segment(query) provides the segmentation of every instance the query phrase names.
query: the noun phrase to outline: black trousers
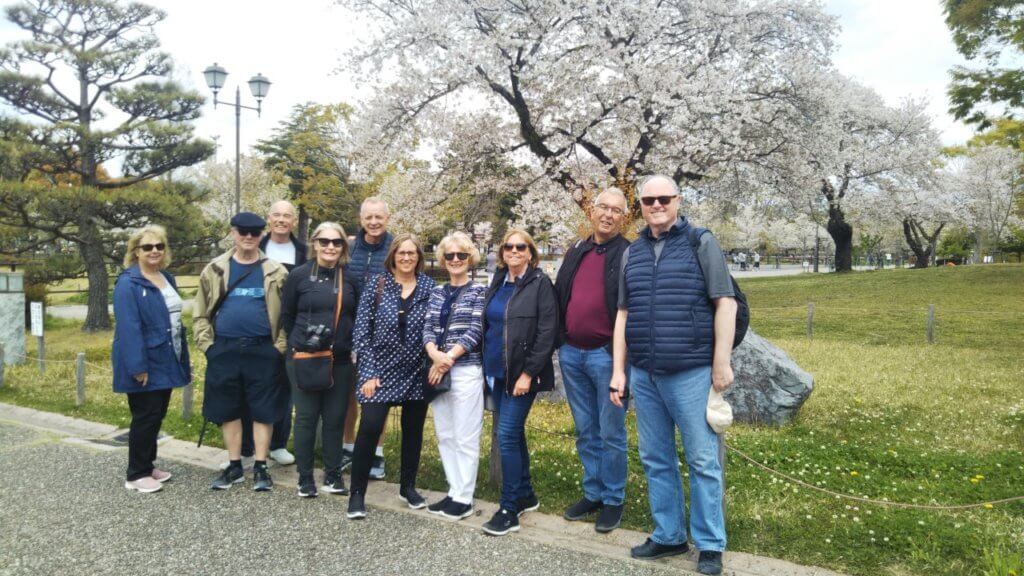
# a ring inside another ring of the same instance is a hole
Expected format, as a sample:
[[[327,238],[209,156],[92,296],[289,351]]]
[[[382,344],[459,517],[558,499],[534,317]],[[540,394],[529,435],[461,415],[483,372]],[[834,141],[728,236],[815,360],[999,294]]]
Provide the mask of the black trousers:
[[[292,382],[291,396],[295,407],[294,430],[294,447],[297,471],[300,477],[313,474],[314,464],[314,452],[317,424],[322,421],[322,438],[324,469],[326,473],[341,473],[344,422],[352,386],[353,366],[349,363],[333,365],[333,388],[319,392],[308,392],[298,389],[292,359],[287,359],[286,366],[288,375]]]
[[[133,481],[151,475],[157,455],[157,440],[162,422],[168,410],[172,389],[131,393],[127,394],[129,407],[132,417],[129,431],[127,481]]]
[[[361,407],[361,416],[354,451],[351,478],[351,491],[365,494],[369,478],[369,473],[377,442],[384,428],[391,405],[379,403],[364,403]],[[400,486],[414,486],[419,465],[423,440],[423,432],[428,404],[423,401],[413,401],[400,404],[401,409],[401,447]]]

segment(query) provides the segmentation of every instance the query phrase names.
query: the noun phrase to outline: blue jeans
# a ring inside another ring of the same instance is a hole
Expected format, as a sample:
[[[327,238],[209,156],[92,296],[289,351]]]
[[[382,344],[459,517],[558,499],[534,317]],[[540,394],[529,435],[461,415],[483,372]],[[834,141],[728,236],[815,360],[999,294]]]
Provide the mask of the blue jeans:
[[[707,400],[711,384],[711,366],[703,366],[668,375],[655,375],[631,365],[630,370],[630,385],[635,405],[640,457],[648,480],[649,503],[655,527],[651,537],[657,543],[668,545],[680,544],[687,541],[684,494],[678,467],[675,428],[681,433],[689,475],[691,503],[689,531],[697,548],[703,551],[723,551],[727,545],[723,509],[723,473],[719,459],[719,439],[706,421]]]
[[[566,344],[559,349],[559,361],[567,398],[575,424],[577,452],[584,468],[583,489],[585,498],[593,502],[601,502],[607,505],[623,505],[627,475],[627,434],[625,424],[626,409],[617,407],[610,402],[609,388],[612,372],[612,357],[604,347],[591,350],[585,350]]]
[[[525,423],[537,393],[528,393],[518,397],[509,395],[505,390],[505,382],[496,379],[491,392],[498,418],[498,439],[502,470],[502,489],[500,507],[513,513],[519,512],[517,500],[530,496],[533,492],[529,466],[530,462],[525,432]]]

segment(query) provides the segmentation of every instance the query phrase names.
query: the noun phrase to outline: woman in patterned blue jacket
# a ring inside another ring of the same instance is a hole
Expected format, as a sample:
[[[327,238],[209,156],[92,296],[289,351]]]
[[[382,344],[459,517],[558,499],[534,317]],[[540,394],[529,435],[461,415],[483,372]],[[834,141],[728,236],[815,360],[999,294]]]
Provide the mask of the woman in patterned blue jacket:
[[[425,373],[424,362],[426,355],[422,343],[423,326],[434,281],[423,273],[424,253],[419,241],[411,234],[401,234],[394,238],[385,259],[385,273],[368,278],[361,293],[353,339],[358,361],[358,379],[357,396],[362,412],[355,445],[351,479],[351,492],[347,515],[350,519],[366,517],[365,495],[373,453],[391,406],[401,406],[402,447],[399,497],[413,509],[422,508],[427,504],[414,488],[419,464],[427,405],[424,394]]]
[[[442,239],[435,254],[449,275],[448,285],[434,287],[422,340],[432,363],[428,381],[432,385],[438,384],[446,373],[450,373],[450,390],[440,394],[433,403],[433,413],[439,451],[449,488],[447,497],[427,507],[428,511],[456,520],[464,519],[473,513],[473,502],[479,459],[479,443],[482,425],[484,380],[480,345],[483,332],[483,316],[486,287],[471,281],[468,273],[480,260],[480,253],[465,233],[456,232]]]

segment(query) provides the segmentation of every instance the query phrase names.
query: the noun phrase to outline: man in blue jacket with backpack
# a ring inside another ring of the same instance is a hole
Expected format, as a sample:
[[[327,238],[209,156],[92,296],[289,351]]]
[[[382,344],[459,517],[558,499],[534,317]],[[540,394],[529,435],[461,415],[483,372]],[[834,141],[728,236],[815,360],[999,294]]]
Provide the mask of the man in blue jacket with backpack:
[[[723,472],[719,458],[719,439],[706,421],[709,389],[724,390],[734,381],[730,362],[736,327],[737,301],[731,278],[719,245],[710,232],[694,228],[679,212],[681,199],[677,184],[669,176],[657,175],[646,179],[637,190],[646,227],[622,257],[618,310],[615,323],[613,373],[610,393],[612,402],[620,405],[627,394],[627,351],[629,372],[628,381],[636,412],[640,456],[648,481],[649,502],[655,529],[645,543],[631,549],[633,558],[652,559],[687,553],[688,543],[684,497],[678,465],[675,428],[681,432],[689,474],[691,500],[689,533],[700,552],[697,570],[704,574],[721,574],[726,538],[723,507]]]

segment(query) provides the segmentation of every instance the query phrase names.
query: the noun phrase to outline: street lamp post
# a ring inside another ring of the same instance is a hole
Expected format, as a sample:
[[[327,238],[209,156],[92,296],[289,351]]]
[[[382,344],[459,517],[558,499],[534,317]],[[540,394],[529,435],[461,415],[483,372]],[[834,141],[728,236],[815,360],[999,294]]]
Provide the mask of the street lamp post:
[[[268,93],[271,83],[266,77],[259,73],[251,78],[248,82],[252,95],[256,98],[257,106],[253,107],[241,104],[240,93],[240,87],[236,87],[236,97],[234,103],[219,101],[217,97],[219,91],[223,86],[228,73],[224,68],[215,63],[204,70],[203,74],[208,87],[213,91],[214,97],[213,101],[215,109],[218,104],[233,105],[235,109],[236,129],[235,180],[235,213],[241,212],[240,189],[240,124],[241,108],[256,111],[259,117],[261,113],[261,101]]]

